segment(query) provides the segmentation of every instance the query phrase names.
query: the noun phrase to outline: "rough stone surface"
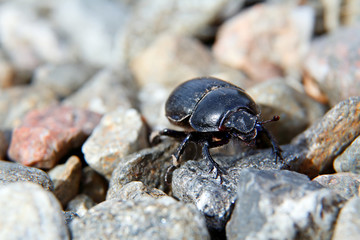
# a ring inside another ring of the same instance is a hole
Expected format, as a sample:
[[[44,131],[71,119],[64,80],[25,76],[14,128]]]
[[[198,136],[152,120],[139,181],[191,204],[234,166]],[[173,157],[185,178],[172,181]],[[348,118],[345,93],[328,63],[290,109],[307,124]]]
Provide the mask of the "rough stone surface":
[[[360,134],[345,150],[345,151],[340,154],[334,161],[334,169],[338,172],[351,172],[359,174],[360,172]]]
[[[338,173],[334,174],[327,174],[321,175],[313,179],[313,181],[315,181],[328,188],[333,190],[340,195],[346,199],[349,199],[354,196],[359,196],[360,179],[360,175],[352,173]]]
[[[360,81],[358,63],[360,59],[359,47],[360,43],[360,36],[357,34],[360,30],[360,25],[359,23],[350,27],[338,30],[332,34],[316,40],[313,43],[309,55],[304,64],[305,70],[311,78],[313,78],[319,87],[325,94],[328,100],[332,106],[352,96],[358,96],[360,91]]]
[[[63,101],[63,104],[69,106],[73,106],[86,109],[102,114],[113,111],[120,107],[129,108],[133,106],[134,98],[133,84],[129,85],[131,78],[124,72],[118,73],[112,70],[108,69],[104,69],[95,74],[92,78],[77,91]]]
[[[252,79],[259,80],[263,80],[299,69],[302,61],[308,49],[313,26],[313,12],[311,8],[305,7],[290,8],[289,5],[263,5],[259,4],[240,13],[223,24],[217,34],[216,41],[213,47],[215,57],[221,62],[234,68],[244,70]]]
[[[145,125],[141,118],[140,114],[134,109],[120,109],[119,109],[105,115],[90,137],[86,141],[82,148],[86,161],[90,166],[108,179],[110,179],[112,173],[123,157],[147,146],[146,131]]]
[[[250,169],[245,169],[240,172],[236,204],[231,219],[226,227],[226,232],[228,239],[331,239],[332,229],[339,211],[344,199],[338,195],[316,183],[312,182],[304,175],[295,172],[272,170],[265,171]]]
[[[54,184],[54,194],[64,207],[71,199],[75,197],[79,190],[81,175],[81,160],[76,156],[72,156],[67,160],[65,164],[59,165],[49,171],[49,175]]]
[[[88,211],[86,215],[79,219],[75,219],[71,222],[70,227],[71,233],[74,240],[79,239],[210,239],[203,216],[197,211],[195,207],[177,201],[169,197],[144,201],[125,201],[109,200],[99,204]]]
[[[69,239],[68,232],[63,215],[60,204],[53,195],[36,184],[32,183],[13,183],[6,186],[0,187],[0,238],[5,239]]]
[[[125,184],[135,181],[140,181],[149,187],[159,189],[166,192],[169,190],[169,185],[165,181],[165,175],[168,168],[172,163],[171,157],[177,146],[172,142],[165,141],[154,147],[141,150],[125,157],[120,160],[116,168],[113,172],[110,182],[108,196],[115,196]]]
[[[106,197],[106,195],[108,188],[108,181],[89,166],[86,166],[86,167],[82,169],[82,176],[80,186],[80,192],[90,197],[94,202],[98,203],[104,201]]]
[[[166,196],[167,196],[164,192],[160,190],[155,188],[151,188],[139,181],[134,181],[126,184],[121,188],[120,189],[115,191],[116,187],[112,186],[113,187],[109,189],[106,200],[114,199],[123,200],[134,200],[136,201],[145,199],[150,198],[155,198],[153,199],[160,198]]]
[[[236,196],[238,181],[242,169],[247,168],[251,168],[267,170],[287,168],[290,167],[278,162],[276,163],[273,155],[271,149],[253,150],[248,147],[243,149],[243,153],[228,156],[212,154],[214,159],[227,173],[222,175],[223,180],[220,184],[220,179],[215,177],[215,173],[210,171],[211,167],[208,160],[204,159],[196,161],[191,160],[184,163],[177,169],[173,172],[172,183],[172,191],[174,196],[182,201],[192,203],[196,205],[200,212],[204,214],[206,218],[208,227],[216,231],[221,231],[224,227],[230,216]],[[300,153],[290,145],[284,147],[283,157],[286,163],[291,162],[298,158]]]
[[[6,89],[0,89],[0,125],[4,128],[12,128],[20,125],[22,120],[29,111],[35,109],[39,109],[47,107],[57,102],[56,98],[53,92],[48,89],[37,86],[28,85],[26,86],[19,86]]]
[[[280,121],[272,124],[266,125],[266,127],[275,137],[280,144],[289,143],[292,138],[293,138],[307,128],[310,124],[319,119],[325,114],[326,108],[321,104],[315,101],[303,93],[296,90],[288,84],[287,84],[284,79],[268,81],[257,85],[247,90],[248,93],[261,108],[261,120],[271,119],[275,115],[280,115]]]
[[[10,183],[19,182],[32,182],[41,185],[45,190],[52,191],[54,190],[54,185],[48,174],[41,170],[37,168],[29,167],[24,166],[20,164],[4,161],[0,161],[0,185],[6,185]]]
[[[342,153],[345,149],[356,137],[360,135],[360,97],[352,97],[347,100],[341,102],[328,111],[324,117],[320,119],[305,131],[296,137],[292,142],[296,146],[304,148],[303,154],[294,165],[295,169],[313,178],[323,171],[327,171],[332,168],[333,162],[336,157]]]
[[[33,166],[41,168],[52,168],[69,150],[80,146],[98,123],[101,116],[90,111],[70,107],[58,106],[52,106],[52,107],[40,110],[31,111],[24,119],[22,124],[14,130],[9,149],[8,154],[11,159],[28,166]]]
[[[36,69],[34,74],[33,83],[40,86],[49,88],[59,97],[65,97],[69,95],[75,91],[87,81],[95,73],[95,69],[82,63],[66,63],[62,64],[52,64],[44,65]]]
[[[333,236],[332,240],[340,240],[344,239],[351,240],[355,240],[360,238],[360,198],[358,197],[354,197],[349,200],[349,201],[345,203],[344,207],[342,208],[338,217]]]
[[[84,194],[79,194],[68,203],[66,210],[70,212],[75,212],[79,217],[83,217],[87,212],[89,209],[96,205],[96,203],[88,196]]]

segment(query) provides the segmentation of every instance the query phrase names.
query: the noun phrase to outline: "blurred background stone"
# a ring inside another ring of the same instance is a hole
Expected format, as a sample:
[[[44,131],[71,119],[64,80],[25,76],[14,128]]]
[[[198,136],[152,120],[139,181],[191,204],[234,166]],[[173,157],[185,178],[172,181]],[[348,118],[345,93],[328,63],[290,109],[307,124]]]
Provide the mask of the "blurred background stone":
[[[311,8],[307,7],[295,7],[287,5],[257,5],[243,12],[232,18],[222,25],[217,34],[216,42],[213,47],[213,51],[216,58],[221,62],[234,68],[243,70],[249,75],[251,79],[262,81],[274,77],[300,70],[301,65],[309,46],[309,41],[312,33],[314,20],[314,14]]]
[[[332,106],[336,105],[339,102],[347,99],[352,96],[358,96],[360,91],[360,78],[359,63],[360,55],[359,51],[360,41],[360,36],[357,34],[360,30],[360,22],[350,27],[338,30],[329,35],[316,39],[312,44],[311,49],[304,63],[304,67],[307,74],[313,79],[320,89],[326,95],[327,99]]]
[[[48,88],[54,92],[58,98],[63,98],[69,95],[74,92],[84,84],[94,74],[96,70],[84,64],[80,63],[66,63],[62,64],[51,64],[43,65],[37,68],[34,74],[33,82],[35,85],[39,85],[45,88]]]
[[[103,69],[98,72],[77,91],[65,99],[62,103],[67,106],[72,106],[87,109],[98,113],[103,114],[116,110],[118,107],[129,108],[133,106],[136,98],[134,91],[135,86],[129,87],[131,80],[129,77],[127,72],[117,72],[110,69]]]

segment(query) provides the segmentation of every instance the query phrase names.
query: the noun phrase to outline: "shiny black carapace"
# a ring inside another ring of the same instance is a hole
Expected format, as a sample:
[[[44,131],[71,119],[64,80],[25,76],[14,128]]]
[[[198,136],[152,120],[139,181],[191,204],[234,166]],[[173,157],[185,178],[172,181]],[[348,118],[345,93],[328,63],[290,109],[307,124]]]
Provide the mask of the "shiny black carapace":
[[[180,85],[172,92],[167,101],[165,106],[166,116],[172,124],[182,127],[185,131],[178,131],[169,129],[165,129],[159,132],[160,135],[164,135],[176,138],[182,140],[177,150],[173,155],[173,166],[169,168],[166,177],[167,179],[169,173],[179,166],[179,159],[185,148],[189,142],[194,142],[202,145],[202,152],[205,158],[209,160],[212,165],[211,171],[216,171],[216,177],[220,176],[222,182],[221,174],[226,172],[214,161],[209,152],[209,148],[218,147],[228,143],[231,138],[236,138],[248,144],[254,144],[259,133],[266,136],[270,141],[277,160],[278,158],[282,159],[280,147],[272,136],[263,126],[264,123],[279,120],[279,116],[274,116],[273,119],[263,122],[258,120],[260,114],[258,107],[252,98],[243,89],[225,81],[211,77],[202,77],[187,81]]]

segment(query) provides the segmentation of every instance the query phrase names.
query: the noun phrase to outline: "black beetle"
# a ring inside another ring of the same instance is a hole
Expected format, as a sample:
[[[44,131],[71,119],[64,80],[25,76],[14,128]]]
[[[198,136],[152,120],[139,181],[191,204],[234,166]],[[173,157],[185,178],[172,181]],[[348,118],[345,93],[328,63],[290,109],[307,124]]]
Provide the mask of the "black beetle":
[[[168,129],[161,130],[158,134],[183,139],[177,150],[173,156],[173,165],[167,170],[166,179],[168,183],[168,174],[179,166],[179,159],[187,144],[191,141],[202,145],[202,152],[205,158],[209,160],[212,165],[211,171],[216,170],[216,177],[220,176],[222,182],[221,174],[226,172],[214,161],[209,152],[209,148],[218,147],[228,143],[231,138],[237,138],[248,144],[254,144],[259,133],[263,133],[270,141],[277,160],[279,157],[282,161],[281,149],[278,144],[272,136],[263,126],[264,123],[279,120],[279,116],[275,116],[270,120],[264,122],[258,121],[260,113],[258,107],[252,98],[243,89],[225,81],[211,77],[202,77],[189,80],[181,84],[172,92],[167,101],[165,107],[166,115],[170,122],[175,125],[181,126],[186,131],[179,131]]]

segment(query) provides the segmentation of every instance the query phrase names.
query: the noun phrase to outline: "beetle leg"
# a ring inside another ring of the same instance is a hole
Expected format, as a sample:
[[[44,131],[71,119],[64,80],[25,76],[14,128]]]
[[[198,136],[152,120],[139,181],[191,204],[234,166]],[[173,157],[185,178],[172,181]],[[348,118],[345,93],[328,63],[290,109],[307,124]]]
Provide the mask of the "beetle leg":
[[[174,155],[173,153],[172,156],[172,160],[173,162],[171,166],[167,169],[165,176],[165,180],[168,184],[169,183],[170,177],[169,177],[172,173],[180,164],[179,159],[181,155],[184,151],[191,138],[192,135],[190,134],[189,133],[181,143],[178,148]],[[177,132],[179,131],[169,130],[172,131]],[[184,132],[180,132],[178,133],[182,133]]]
[[[208,142],[204,142],[202,150],[204,157],[208,159],[212,165],[212,167],[210,171],[208,172],[212,172],[215,168],[216,178],[220,177],[220,183],[224,182],[223,181],[222,174],[226,174],[226,171],[220,167],[218,163],[216,163],[214,159],[211,156],[209,150],[209,144]]]
[[[151,133],[149,139],[151,144],[154,144],[159,142],[160,140],[160,136],[167,136],[172,137],[178,139],[182,139],[186,137],[187,135],[188,134],[182,131],[178,131],[170,129],[164,128],[166,129],[164,129],[160,131],[155,131]]]
[[[282,150],[279,145],[277,141],[275,139],[266,128],[265,128],[259,124],[257,124],[256,127],[258,130],[259,131],[265,134],[265,135],[270,141],[272,146],[273,152],[275,155],[275,160],[277,164],[279,158],[282,164],[283,163],[285,164],[284,160],[282,156]]]

